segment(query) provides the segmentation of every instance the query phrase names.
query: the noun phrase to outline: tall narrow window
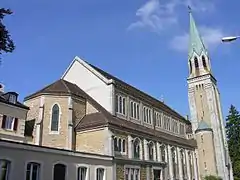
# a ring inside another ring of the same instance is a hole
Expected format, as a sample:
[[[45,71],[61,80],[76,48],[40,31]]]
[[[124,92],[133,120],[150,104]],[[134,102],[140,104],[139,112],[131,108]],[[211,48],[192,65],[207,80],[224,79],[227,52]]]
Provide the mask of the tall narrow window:
[[[152,124],[152,112],[150,108],[144,106],[143,109],[143,120],[145,123]]]
[[[149,161],[150,160],[154,160],[154,146],[153,142],[150,142],[148,145]]]
[[[7,160],[0,159],[0,176],[1,180],[8,180],[9,179],[10,169],[10,164],[11,162]]]
[[[193,170],[194,172],[193,167],[193,161],[192,156],[190,152],[188,152],[189,159],[190,173],[190,179],[194,178],[193,177]]]
[[[122,149],[122,141],[119,137],[118,144],[118,151],[120,151],[121,153]]]
[[[97,168],[96,175],[96,180],[104,180],[104,169],[102,168]]]
[[[202,56],[202,63],[204,68],[208,67],[207,66],[205,56]]]
[[[125,168],[125,180],[129,180],[130,178],[129,177],[129,173],[130,169],[129,168]]]
[[[54,175],[53,180],[65,180],[66,179],[65,174],[66,176],[66,166],[62,164],[55,164],[54,167]]]
[[[160,148],[161,156],[161,161],[164,162],[165,162],[166,158],[165,160],[165,146],[163,144]]]
[[[58,131],[59,127],[59,106],[56,104],[55,104],[52,109],[52,113],[51,126],[51,131]]]
[[[138,120],[139,118],[139,103],[132,101],[130,101],[130,117]]]
[[[192,73],[192,64],[190,60],[189,63],[190,73]]]
[[[122,95],[117,95],[116,98],[116,112],[120,113],[121,114],[126,115],[126,102],[125,97],[120,96]]]
[[[133,152],[134,158],[139,159],[140,159],[140,140],[139,139],[135,139],[133,143]]]
[[[136,167],[133,167],[129,166],[131,167],[126,167],[124,168],[125,176],[124,180],[140,180],[140,168]]]
[[[173,174],[175,180],[177,176],[177,161],[176,152],[175,148],[172,148],[172,158],[173,170]]]
[[[26,180],[40,180],[40,164],[32,162],[27,164],[26,175]]]
[[[182,166],[181,169],[183,176],[184,179],[186,177],[186,173],[185,162],[185,154],[183,150],[181,150],[180,153],[180,157]]]
[[[115,136],[114,141],[114,150],[117,151],[118,151],[118,140]]]
[[[5,129],[9,130],[13,130],[14,124],[14,117],[7,116],[3,117],[5,118],[4,127]]]
[[[196,56],[194,59],[195,68],[197,68],[195,69],[199,68],[198,60]]]
[[[78,179],[76,180],[87,180],[87,168],[85,167],[78,167]]]
[[[132,100],[130,103],[130,117],[133,117],[134,112],[133,114],[134,108],[134,106]]]
[[[122,141],[122,152],[125,152],[126,150],[126,140],[124,138]]]

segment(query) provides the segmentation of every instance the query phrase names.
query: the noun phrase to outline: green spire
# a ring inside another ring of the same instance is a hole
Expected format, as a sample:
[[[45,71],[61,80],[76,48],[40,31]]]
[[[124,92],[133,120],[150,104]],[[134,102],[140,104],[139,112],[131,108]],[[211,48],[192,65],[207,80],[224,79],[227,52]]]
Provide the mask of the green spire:
[[[190,23],[190,27],[189,48],[189,52],[188,57],[191,58],[193,54],[193,52],[198,53],[196,54],[200,55],[202,51],[206,51],[205,52],[207,55],[207,51],[205,47],[202,39],[199,33],[195,23],[194,19],[192,15],[191,9],[189,6]]]

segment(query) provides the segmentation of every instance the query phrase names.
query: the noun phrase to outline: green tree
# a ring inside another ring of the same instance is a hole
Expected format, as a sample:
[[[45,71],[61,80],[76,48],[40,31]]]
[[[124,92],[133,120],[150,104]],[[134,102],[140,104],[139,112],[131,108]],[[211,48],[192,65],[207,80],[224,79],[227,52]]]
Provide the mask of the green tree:
[[[5,51],[5,53],[9,53],[14,52],[12,51],[16,48],[15,47],[13,40],[12,40],[10,35],[9,32],[6,27],[3,23],[3,20],[6,15],[8,15],[12,14],[12,11],[10,9],[0,8],[0,55],[4,53]]]
[[[233,170],[233,174],[235,178],[240,178],[240,117],[239,113],[236,108],[232,105],[230,106],[229,115],[227,116],[226,123],[226,131],[228,142],[229,153],[232,163]]]

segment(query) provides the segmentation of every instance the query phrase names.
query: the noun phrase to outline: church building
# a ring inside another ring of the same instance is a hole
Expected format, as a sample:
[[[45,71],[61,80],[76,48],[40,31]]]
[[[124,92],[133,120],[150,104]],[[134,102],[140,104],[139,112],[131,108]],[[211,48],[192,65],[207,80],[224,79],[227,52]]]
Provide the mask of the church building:
[[[190,14],[190,39],[188,59],[189,72],[188,83],[188,92],[191,117],[190,119],[184,117],[163,102],[145,93],[82,59],[75,57],[60,79],[26,97],[23,104],[17,102],[17,93],[0,93],[0,107],[6,111],[0,111],[0,176],[4,180],[26,179],[37,180],[149,180],[204,180],[205,176],[211,175],[218,176],[225,180],[233,180],[231,162],[229,157],[219,93],[216,82],[211,69],[209,54],[201,38],[191,13]],[[8,110],[12,106],[16,111]]]
[[[189,104],[191,116],[192,129],[194,133],[194,137],[197,142],[198,166],[200,177],[203,177],[207,175],[215,175],[220,177],[224,180],[233,179],[231,163],[229,156],[224,123],[221,106],[220,95],[217,85],[217,81],[213,74],[211,67],[211,63],[209,55],[207,50],[199,33],[194,20],[191,11],[190,14],[190,37],[188,59],[189,72],[188,83],[188,90]]]

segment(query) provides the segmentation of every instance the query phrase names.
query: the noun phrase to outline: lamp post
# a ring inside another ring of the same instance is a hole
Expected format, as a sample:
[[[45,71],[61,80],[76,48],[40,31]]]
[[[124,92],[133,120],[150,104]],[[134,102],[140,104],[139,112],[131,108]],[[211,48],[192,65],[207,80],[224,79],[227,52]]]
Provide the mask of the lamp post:
[[[227,36],[229,37],[224,37],[222,38],[222,42],[229,42],[237,40],[239,37],[240,39],[240,36]]]

